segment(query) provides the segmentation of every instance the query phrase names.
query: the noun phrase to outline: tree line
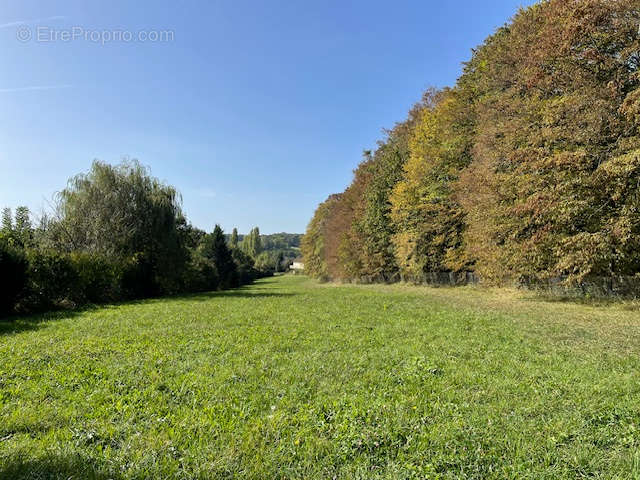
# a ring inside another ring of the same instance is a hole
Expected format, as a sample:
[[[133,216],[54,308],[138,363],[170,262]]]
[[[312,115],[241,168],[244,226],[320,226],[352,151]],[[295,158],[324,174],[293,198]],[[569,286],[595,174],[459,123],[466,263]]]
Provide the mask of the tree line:
[[[302,243],[306,272],[320,279],[370,281],[420,281],[433,272],[475,273],[485,282],[500,284],[509,281],[542,282],[559,277],[572,284],[591,277],[640,276],[640,2],[636,0],[548,0],[519,11],[514,18],[474,50],[455,86],[441,90],[429,89],[404,120],[386,132],[374,151],[366,151],[346,191],[329,197],[316,210]]]
[[[238,246],[256,260],[256,266],[261,269],[276,272],[287,272],[294,259],[300,256],[300,244],[303,234],[280,233],[264,235],[260,233],[259,227],[254,227],[248,235],[239,235],[236,228],[228,238],[232,245]]]
[[[250,248],[236,240],[228,240],[219,224],[209,233],[193,226],[185,217],[178,192],[152,176],[149,170],[136,161],[127,161],[115,166],[95,161],[89,172],[75,176],[57,196],[53,212],[43,216],[34,226],[29,210],[21,206],[14,212],[7,208],[3,210],[0,232],[0,316],[88,304],[192,292],[199,292],[231,288],[246,284],[261,276],[272,274],[274,269],[258,262],[260,250],[255,244]]]

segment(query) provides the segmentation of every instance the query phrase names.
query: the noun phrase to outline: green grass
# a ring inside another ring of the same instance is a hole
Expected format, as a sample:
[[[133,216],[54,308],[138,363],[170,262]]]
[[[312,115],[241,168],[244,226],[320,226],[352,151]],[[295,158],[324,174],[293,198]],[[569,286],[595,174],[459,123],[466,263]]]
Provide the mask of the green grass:
[[[150,301],[23,319],[0,326],[0,478],[123,478],[250,478],[257,479],[286,478],[475,478],[479,479],[640,478],[640,314],[635,304],[598,305],[552,302],[510,290],[436,289],[401,286],[324,286],[298,276],[270,278],[236,291]]]

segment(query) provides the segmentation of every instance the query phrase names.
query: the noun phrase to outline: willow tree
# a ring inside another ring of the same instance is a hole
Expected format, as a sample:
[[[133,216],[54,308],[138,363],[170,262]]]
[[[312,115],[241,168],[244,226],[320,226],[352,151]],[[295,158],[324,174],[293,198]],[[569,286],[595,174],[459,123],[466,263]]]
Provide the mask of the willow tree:
[[[50,235],[55,247],[60,251],[94,253],[130,261],[141,265],[151,276],[150,281],[155,282],[161,291],[177,290],[186,255],[179,229],[184,222],[179,194],[174,188],[151,176],[149,170],[135,161],[125,161],[118,165],[111,165],[95,160],[89,172],[72,178],[65,189],[60,192],[57,199],[57,220],[50,225]]]

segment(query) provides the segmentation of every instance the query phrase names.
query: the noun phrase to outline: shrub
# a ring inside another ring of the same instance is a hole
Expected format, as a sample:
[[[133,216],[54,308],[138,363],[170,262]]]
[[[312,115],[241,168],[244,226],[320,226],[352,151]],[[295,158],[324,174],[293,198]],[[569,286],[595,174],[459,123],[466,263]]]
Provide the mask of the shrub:
[[[158,296],[160,289],[155,279],[155,274],[152,262],[147,259],[143,254],[136,254],[124,262],[122,269],[121,287],[123,297],[129,299],[134,299]]]
[[[42,310],[64,306],[75,306],[79,296],[78,291],[80,283],[78,273],[69,255],[56,252],[49,252],[34,250],[27,251],[28,268],[27,272],[28,276],[27,294],[24,299],[20,309],[25,311]]]
[[[191,261],[187,267],[184,279],[184,291],[189,292],[203,292],[216,290],[219,286],[219,276],[215,264],[197,252],[195,252],[192,257]]]
[[[23,251],[12,246],[7,239],[0,236],[0,317],[13,313],[16,305],[25,289],[27,280],[27,272],[28,264]]]
[[[121,295],[122,264],[99,254],[75,253],[71,255],[71,260],[77,276],[77,285],[73,293],[74,301],[79,304],[92,303],[103,303],[118,300]]]
[[[237,278],[234,286],[243,285],[250,283],[258,277],[257,272],[254,266],[254,260],[248,255],[238,248],[232,249],[232,256],[237,268]]]

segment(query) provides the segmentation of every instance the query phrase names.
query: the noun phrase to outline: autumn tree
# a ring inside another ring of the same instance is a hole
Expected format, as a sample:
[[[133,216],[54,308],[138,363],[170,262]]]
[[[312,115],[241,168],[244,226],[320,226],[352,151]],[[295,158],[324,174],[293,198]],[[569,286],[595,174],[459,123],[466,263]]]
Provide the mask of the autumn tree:
[[[395,187],[391,196],[391,214],[395,227],[394,243],[396,258],[403,276],[408,279],[420,279],[427,272],[460,271],[470,268],[464,254],[462,236],[465,226],[465,213],[454,197],[453,187],[463,168],[470,164],[471,158],[473,120],[472,107],[462,89],[448,89],[441,91],[430,89],[424,96],[422,109],[409,138],[409,158],[404,167],[403,178]]]
[[[497,278],[540,279],[562,276],[578,281],[588,276],[630,275],[639,271],[638,244],[639,225],[637,195],[633,192],[638,180],[640,148],[637,117],[640,94],[638,73],[640,44],[638,37],[640,4],[636,1],[582,0],[551,0],[520,12],[511,24],[488,42],[481,52],[484,58],[475,82],[483,91],[477,106],[478,114],[473,163],[459,185],[466,193],[465,207],[469,212],[470,225],[467,244],[479,246],[477,268],[484,276]]]
[[[319,205],[314,214],[310,222],[302,239],[301,246],[301,251],[304,259],[305,267],[305,272],[312,277],[322,280],[327,280],[330,278],[328,269],[326,243],[328,233],[327,228],[328,219],[330,218],[332,209],[339,200],[339,196],[333,194],[324,202]]]

